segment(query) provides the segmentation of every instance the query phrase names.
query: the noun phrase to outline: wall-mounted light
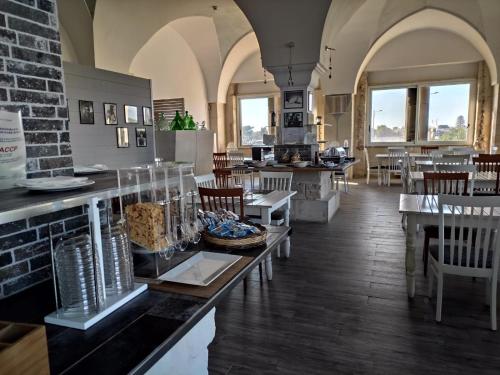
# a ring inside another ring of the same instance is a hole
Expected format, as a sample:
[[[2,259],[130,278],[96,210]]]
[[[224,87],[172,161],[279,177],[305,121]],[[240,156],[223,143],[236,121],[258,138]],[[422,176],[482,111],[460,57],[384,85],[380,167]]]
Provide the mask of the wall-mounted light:
[[[335,52],[335,48],[330,47],[326,45],[325,46],[325,51],[329,53],[329,79],[333,78],[332,77],[332,56],[334,50]]]
[[[322,124],[322,116],[317,116],[316,119],[316,123],[314,123],[318,126],[321,126]]]

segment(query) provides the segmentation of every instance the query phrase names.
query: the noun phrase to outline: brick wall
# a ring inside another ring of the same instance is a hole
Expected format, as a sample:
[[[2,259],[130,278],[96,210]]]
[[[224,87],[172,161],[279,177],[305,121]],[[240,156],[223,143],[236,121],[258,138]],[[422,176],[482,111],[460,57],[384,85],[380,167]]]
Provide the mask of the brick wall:
[[[27,171],[29,177],[42,177],[73,173],[70,140],[68,129],[67,113],[61,56],[61,46],[59,38],[57,12],[55,0],[20,0],[14,1],[0,0],[0,109],[12,111],[21,110],[27,150]],[[76,230],[86,225],[87,220],[83,207],[78,207],[11,223],[0,225],[0,298],[16,293],[51,276],[50,256],[47,227],[46,223],[54,221],[53,230],[58,233]]]
[[[71,147],[69,141],[66,98],[65,100],[61,52],[61,46],[59,38],[57,12],[55,0],[19,0],[15,1],[1,0],[0,5],[0,108],[6,110],[22,111],[27,153],[27,171],[29,177],[42,177],[72,174]]]

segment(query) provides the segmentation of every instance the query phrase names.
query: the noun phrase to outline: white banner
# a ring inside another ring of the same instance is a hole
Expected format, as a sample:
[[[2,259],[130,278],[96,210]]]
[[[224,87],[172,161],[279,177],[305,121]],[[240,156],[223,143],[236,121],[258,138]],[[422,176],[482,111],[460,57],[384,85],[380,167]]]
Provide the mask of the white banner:
[[[15,112],[0,111],[0,189],[8,189],[14,187],[17,180],[26,177],[26,152],[24,134],[22,124],[21,111]]]

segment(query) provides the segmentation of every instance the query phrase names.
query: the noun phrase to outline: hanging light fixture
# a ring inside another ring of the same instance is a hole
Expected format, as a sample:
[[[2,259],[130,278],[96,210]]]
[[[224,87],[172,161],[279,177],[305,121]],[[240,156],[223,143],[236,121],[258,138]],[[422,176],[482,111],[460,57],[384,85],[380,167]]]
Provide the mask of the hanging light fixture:
[[[325,51],[329,53],[329,79],[333,78],[332,77],[332,56],[334,50],[335,52],[335,48],[330,47],[326,45],[325,46]]]
[[[289,55],[288,74],[289,74],[288,81],[288,86],[292,86],[294,85],[292,73],[292,53],[294,46],[295,48],[295,43],[292,41],[286,44],[286,45],[289,49]]]

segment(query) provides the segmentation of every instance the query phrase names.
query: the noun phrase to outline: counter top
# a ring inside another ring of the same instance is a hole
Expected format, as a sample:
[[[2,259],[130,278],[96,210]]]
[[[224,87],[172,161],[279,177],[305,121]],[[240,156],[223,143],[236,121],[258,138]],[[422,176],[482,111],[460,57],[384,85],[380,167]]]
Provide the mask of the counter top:
[[[208,299],[148,290],[107,317],[86,331],[46,324],[51,372],[55,374],[99,374],[144,373],[150,368],[192,328],[231,290],[279,244],[288,235],[289,227],[268,227],[268,238],[267,245],[259,248],[237,251],[231,253],[252,257],[252,261],[214,295]],[[31,288],[26,291],[0,301],[0,320],[43,324],[43,317],[55,309],[52,282],[48,281]],[[198,245],[205,251],[220,251],[205,245]]]
[[[95,184],[85,188],[72,190],[63,192],[36,192],[30,191],[25,188],[15,188],[1,191],[0,210],[0,224],[2,224],[29,217],[35,216],[59,210],[80,206],[86,203],[89,198],[94,197],[98,197],[102,199],[116,196],[117,184],[116,172],[113,171],[108,173],[91,175],[89,179],[95,180]]]

